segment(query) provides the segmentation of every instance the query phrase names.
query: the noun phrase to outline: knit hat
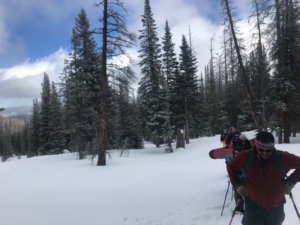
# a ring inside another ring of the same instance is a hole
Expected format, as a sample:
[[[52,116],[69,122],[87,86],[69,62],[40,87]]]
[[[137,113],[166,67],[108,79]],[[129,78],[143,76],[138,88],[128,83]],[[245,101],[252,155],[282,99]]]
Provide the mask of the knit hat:
[[[265,132],[264,131],[259,133],[258,133],[256,137],[255,142],[256,147],[258,147],[262,149],[273,149],[275,145],[275,140],[273,135],[271,134],[273,133]]]
[[[232,134],[236,135],[240,135],[242,134],[238,131],[236,131]]]
[[[248,139],[246,135],[245,134],[241,134],[239,137],[240,140],[242,141],[246,141]]]

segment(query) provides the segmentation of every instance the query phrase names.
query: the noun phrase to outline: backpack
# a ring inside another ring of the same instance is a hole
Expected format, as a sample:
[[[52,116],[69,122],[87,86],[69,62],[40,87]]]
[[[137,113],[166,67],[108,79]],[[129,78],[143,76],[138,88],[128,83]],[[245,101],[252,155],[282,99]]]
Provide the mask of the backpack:
[[[250,167],[254,166],[254,162],[253,164],[254,158],[253,152],[254,151],[250,150],[247,163],[246,166],[246,168],[241,170],[241,172],[239,176],[242,181],[245,182],[246,178],[246,175]],[[282,174],[286,177],[287,172],[286,171],[283,166],[282,163],[280,155],[280,151],[275,149],[275,163],[269,164],[267,165],[270,166],[274,166],[278,168]]]

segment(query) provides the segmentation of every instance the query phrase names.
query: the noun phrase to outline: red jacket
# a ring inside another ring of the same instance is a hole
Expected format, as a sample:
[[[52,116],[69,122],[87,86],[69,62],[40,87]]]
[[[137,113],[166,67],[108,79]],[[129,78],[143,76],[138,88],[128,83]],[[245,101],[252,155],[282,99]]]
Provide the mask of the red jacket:
[[[246,150],[241,152],[235,157],[227,164],[227,169],[231,182],[234,187],[238,184],[242,184],[238,176],[241,169],[245,169],[247,164],[248,160],[249,153],[254,154],[253,162],[252,166],[248,169],[246,179],[246,188],[250,197],[257,205],[267,209],[271,209],[276,207],[284,203],[284,197],[283,192],[284,190],[285,178],[278,167],[274,165],[275,163],[275,156],[274,152],[270,158],[266,160],[260,159],[256,149],[254,149],[253,152]],[[289,181],[296,183],[300,181],[300,157],[289,153],[284,151],[280,151],[281,153],[280,155],[282,164],[287,173],[290,169],[296,169],[289,177]]]

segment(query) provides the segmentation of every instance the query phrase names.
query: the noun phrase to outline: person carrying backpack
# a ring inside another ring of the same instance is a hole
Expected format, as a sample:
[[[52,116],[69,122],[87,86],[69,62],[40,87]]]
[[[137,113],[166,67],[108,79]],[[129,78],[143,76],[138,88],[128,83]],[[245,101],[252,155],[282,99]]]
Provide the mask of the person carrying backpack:
[[[227,136],[226,136],[224,141],[225,143],[225,147],[228,148],[229,148],[230,144],[231,141],[234,136],[234,132],[237,130],[233,127],[231,127],[228,129]]]
[[[240,134],[239,132],[235,132],[235,139],[232,139],[230,146],[230,148],[232,151],[232,157],[234,157],[242,151],[247,150],[252,150],[252,147],[251,142],[250,142],[245,134]],[[244,202],[240,195],[238,194],[236,190],[234,190],[234,196],[236,204],[238,204],[236,210],[237,212],[244,213]],[[245,176],[244,174],[244,170],[240,170],[239,172],[239,176],[241,181],[243,180]],[[238,203],[239,201],[239,205]]]
[[[221,135],[220,136],[220,140],[223,146],[224,148],[225,146],[225,139],[227,135],[227,129],[224,129]]]
[[[255,145],[253,150],[246,150],[242,151],[227,164],[227,170],[232,184],[238,194],[244,199],[245,205],[245,210],[242,222],[243,225],[281,225],[285,219],[284,208],[285,199],[284,194],[289,194],[296,183],[300,181],[300,157],[285,151],[280,151],[275,149],[275,140],[273,135],[268,132],[259,132],[255,139]],[[240,170],[244,170],[246,176],[245,179],[241,179],[240,174]],[[286,178],[285,178],[288,171],[294,169],[296,170]]]
[[[252,150],[252,145],[250,141],[245,134],[241,134],[237,140],[233,143],[232,149],[232,153],[233,157],[234,157],[240,152],[244,150]]]
[[[236,145],[237,141],[239,138],[239,137],[241,134],[239,131],[235,130],[235,132],[234,132],[230,142],[229,144],[229,148],[232,153],[235,145]]]

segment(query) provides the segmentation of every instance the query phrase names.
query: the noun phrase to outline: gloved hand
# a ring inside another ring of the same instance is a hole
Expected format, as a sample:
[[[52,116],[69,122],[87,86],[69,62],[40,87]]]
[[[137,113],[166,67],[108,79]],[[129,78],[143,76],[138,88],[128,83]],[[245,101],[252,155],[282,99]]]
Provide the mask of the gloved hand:
[[[284,194],[289,195],[290,194],[292,189],[292,188],[296,185],[290,182],[286,181],[285,183],[284,190]]]
[[[248,193],[245,187],[246,186],[241,185],[237,185],[235,189],[238,194],[243,198],[246,198],[248,195]]]
[[[225,157],[225,162],[226,164],[230,162],[232,158],[232,156],[230,155],[225,155],[224,159]]]

